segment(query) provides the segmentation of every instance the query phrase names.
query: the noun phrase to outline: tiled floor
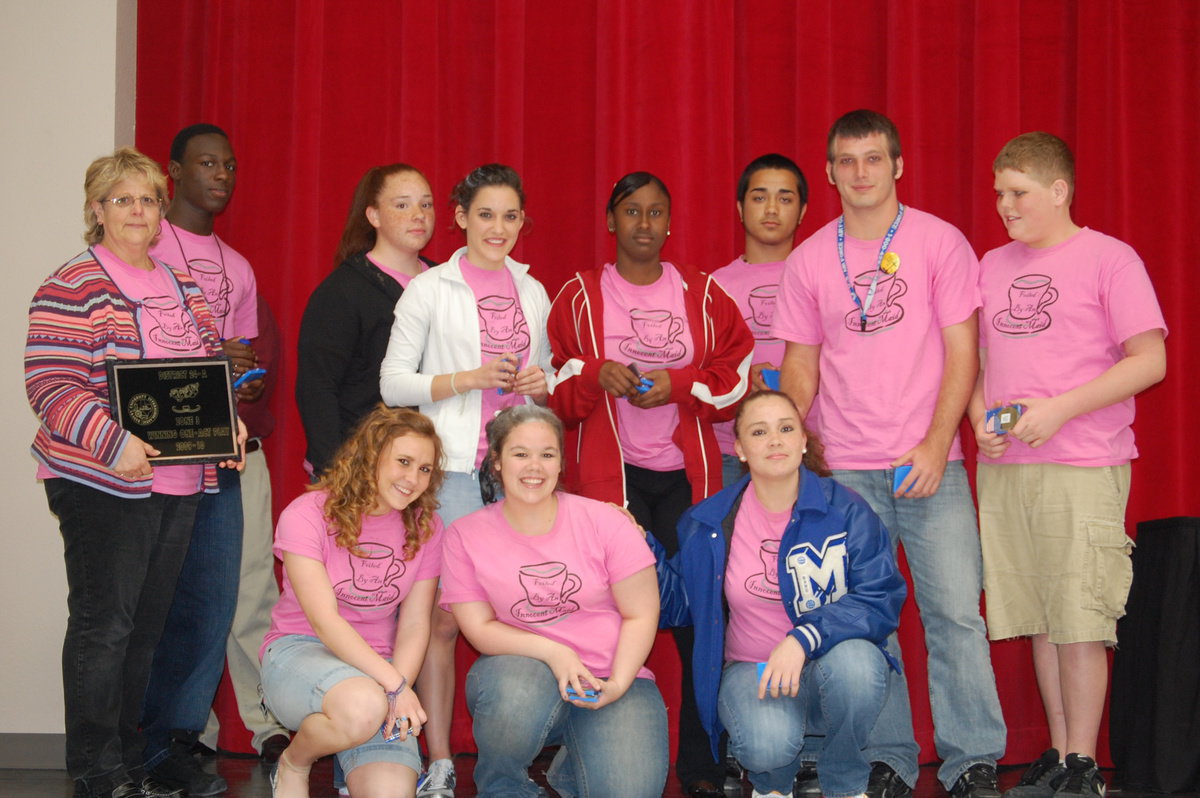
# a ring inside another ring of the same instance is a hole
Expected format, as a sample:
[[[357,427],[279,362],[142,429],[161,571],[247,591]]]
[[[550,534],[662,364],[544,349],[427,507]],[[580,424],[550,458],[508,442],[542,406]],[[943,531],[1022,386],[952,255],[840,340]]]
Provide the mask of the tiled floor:
[[[0,770],[0,798],[70,798],[71,783],[64,771],[42,770]],[[205,759],[205,767],[217,769],[230,783],[225,798],[270,798],[270,789],[266,770],[258,760],[223,756]],[[336,798],[337,793],[332,786],[332,766],[327,758],[316,765],[310,783],[310,798]],[[463,755],[456,758],[459,787],[455,798],[475,798],[475,793],[471,777],[475,761],[472,756]],[[937,783],[935,766],[925,766],[922,770],[915,798],[945,798],[946,794]],[[1017,781],[1023,768],[1006,768],[1001,770],[1000,785],[1006,789]],[[1159,794],[1121,791],[1118,786],[1111,786],[1110,795],[1126,798],[1150,798]],[[681,795],[678,783],[672,775],[663,796],[675,798]],[[549,759],[536,762],[532,773],[539,784],[545,784],[542,774]],[[1111,785],[1114,781],[1114,773],[1105,772]],[[743,795],[750,796],[750,786],[744,785]],[[1197,793],[1176,793],[1196,797]]]

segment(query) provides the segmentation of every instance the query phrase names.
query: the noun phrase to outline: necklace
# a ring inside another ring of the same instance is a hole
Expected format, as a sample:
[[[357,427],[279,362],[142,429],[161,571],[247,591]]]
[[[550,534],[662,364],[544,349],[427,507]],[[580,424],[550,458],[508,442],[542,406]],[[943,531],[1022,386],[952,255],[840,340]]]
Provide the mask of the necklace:
[[[897,231],[905,212],[904,204],[898,204],[898,211],[881,244],[877,258],[874,272],[865,302],[859,298],[854,288],[854,284],[849,276],[847,264],[845,257],[845,215],[839,216],[837,230],[837,248],[840,265],[847,286],[852,299],[859,312],[860,320],[860,330],[865,333],[867,324],[867,314],[873,302],[881,269],[880,267],[888,247]]]

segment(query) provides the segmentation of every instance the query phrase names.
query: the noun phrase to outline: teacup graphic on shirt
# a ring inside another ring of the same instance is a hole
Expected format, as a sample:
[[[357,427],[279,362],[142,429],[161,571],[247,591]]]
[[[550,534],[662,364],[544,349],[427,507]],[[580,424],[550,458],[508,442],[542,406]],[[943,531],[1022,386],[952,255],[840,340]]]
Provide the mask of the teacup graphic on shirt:
[[[907,292],[907,283],[896,274],[888,274],[877,269],[872,269],[856,276],[853,281],[854,292],[865,311],[866,321],[864,328],[862,314],[857,304],[843,319],[846,328],[855,332],[871,334],[896,325],[904,317],[904,308],[896,301]],[[872,283],[876,285],[868,308],[867,302]]]
[[[993,328],[1006,336],[1032,335],[1042,331],[1051,326],[1052,318],[1046,308],[1056,302],[1059,297],[1058,290],[1052,286],[1052,277],[1041,274],[1028,274],[1015,278],[1008,289],[1009,307],[995,314],[992,320]]]
[[[480,321],[480,334],[482,351],[490,354],[497,355],[507,352],[518,352],[527,348],[531,342],[527,324],[520,306],[513,297],[490,295],[480,299],[476,305]]]
[[[188,260],[188,271],[201,288],[212,312],[224,334],[224,320],[231,310],[230,296],[232,292],[232,283],[221,264],[207,259]]]
[[[779,288],[778,284],[763,284],[752,289],[747,299],[749,314],[745,319],[754,339],[759,341],[776,340],[771,334],[771,328],[773,323]]]
[[[760,542],[759,553],[762,570],[751,575],[744,581],[744,587],[750,594],[760,598],[776,601],[780,599],[781,593],[778,580],[778,575],[780,543],[780,539],[765,539]]]
[[[567,615],[579,609],[578,603],[570,599],[581,587],[581,578],[569,572],[565,562],[550,561],[521,566],[518,571],[518,579],[526,597],[515,603],[510,611],[515,619],[528,624],[544,624],[555,623]]]
[[[150,316],[150,322],[144,325],[149,327],[148,337],[157,345],[169,351],[188,353],[193,351],[201,345],[199,334],[190,316],[182,306],[177,298],[169,296],[145,297],[140,304],[140,309]]]
[[[347,552],[352,577],[336,583],[333,590],[339,602],[361,608],[378,608],[392,606],[399,597],[399,588],[393,583],[406,572],[406,564],[395,556],[395,550],[386,544],[378,543],[360,543],[355,550]]]
[[[632,309],[630,313],[630,325],[633,335],[621,341],[617,347],[621,353],[651,367],[665,365],[678,360],[684,355],[686,348],[682,341],[677,340],[683,332],[685,326],[683,318],[672,314],[670,310],[662,309]]]

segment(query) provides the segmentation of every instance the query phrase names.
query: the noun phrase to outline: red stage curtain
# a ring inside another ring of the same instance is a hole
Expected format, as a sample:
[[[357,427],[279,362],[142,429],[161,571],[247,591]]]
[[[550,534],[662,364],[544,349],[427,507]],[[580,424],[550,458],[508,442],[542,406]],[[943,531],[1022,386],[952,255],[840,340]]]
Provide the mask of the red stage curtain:
[[[837,213],[837,196],[823,178],[825,134],[833,118],[857,106],[879,109],[897,121],[905,147],[901,199],[959,225],[980,253],[1007,240],[993,209],[990,163],[1001,144],[1020,132],[1043,128],[1065,137],[1079,158],[1076,221],[1129,241],[1144,257],[1170,325],[1168,379],[1140,398],[1137,431],[1142,456],[1135,468],[1129,521],[1197,513],[1185,492],[1186,397],[1198,364],[1196,350],[1184,344],[1194,332],[1186,274],[1200,240],[1186,214],[1191,193],[1190,149],[1198,137],[1200,8],[1190,0],[1021,0],[1001,4],[935,0],[807,0],[791,3],[700,0],[548,2],[544,0],[404,2],[183,0],[138,5],[137,142],[145,152],[165,162],[171,137],[182,125],[208,120],[230,131],[240,163],[238,194],[217,230],[250,259],[286,338],[294,342],[305,300],[331,264],[353,186],[370,165],[403,159],[424,169],[439,199],[473,166],[495,159],[516,166],[526,181],[530,226],[515,253],[553,293],[573,272],[613,257],[601,210],[612,183],[627,170],[648,169],[663,177],[675,198],[668,258],[712,269],[741,251],[732,193],[742,165],[765,151],[785,152],[801,163],[814,188],[803,236]],[[1031,761],[1048,743],[1025,642],[994,645],[994,663],[1010,731],[1007,761]],[[282,423],[267,447],[278,509],[301,491],[304,441],[292,398],[294,360],[283,362],[275,409]],[[934,758],[919,622],[909,601],[902,629],[918,736],[926,759]],[[427,254],[444,258],[460,242],[441,198],[437,232]],[[662,645],[654,658],[670,704],[678,694],[672,654]],[[455,745],[470,747],[469,725],[461,705]]]

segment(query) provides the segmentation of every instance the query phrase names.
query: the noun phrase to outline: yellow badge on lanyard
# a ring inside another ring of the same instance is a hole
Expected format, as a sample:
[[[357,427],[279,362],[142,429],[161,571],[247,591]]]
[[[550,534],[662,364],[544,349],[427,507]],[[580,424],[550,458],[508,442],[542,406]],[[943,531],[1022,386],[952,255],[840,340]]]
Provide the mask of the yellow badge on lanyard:
[[[887,251],[883,257],[880,264],[880,270],[887,274],[895,274],[900,266],[900,258],[898,254],[893,251]]]

